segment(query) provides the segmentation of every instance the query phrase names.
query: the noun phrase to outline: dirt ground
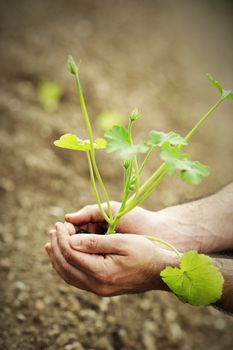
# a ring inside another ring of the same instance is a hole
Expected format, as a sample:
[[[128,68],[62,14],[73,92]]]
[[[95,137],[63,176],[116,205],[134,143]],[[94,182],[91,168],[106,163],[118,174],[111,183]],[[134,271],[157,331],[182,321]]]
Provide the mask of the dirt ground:
[[[74,153],[53,148],[52,141],[65,132],[73,132],[85,137],[85,131],[72,79],[66,68],[67,55],[72,54],[77,59],[82,59],[81,78],[96,135],[102,135],[96,124],[95,116],[105,110],[115,110],[127,115],[136,105],[144,116],[136,127],[137,138],[145,137],[151,129],[173,130],[185,134],[198,119],[216,100],[217,94],[204,77],[209,71],[228,87],[232,87],[232,1],[145,1],[37,0],[3,1],[0,6],[0,50],[1,54],[0,69],[0,213],[0,350],[56,349],[73,350],[154,350],[177,349],[181,350],[232,349],[233,339],[233,319],[213,308],[195,308],[181,303],[175,297],[164,292],[151,292],[140,295],[102,298],[78,290],[67,285],[53,273],[43,247],[47,239],[46,233],[53,223],[63,219],[63,213],[73,211],[95,200],[90,190],[87,165],[84,158]],[[178,178],[166,180],[159,188],[156,194],[146,201],[144,207],[151,209],[157,209],[211,193],[232,180],[232,106],[227,101],[194,139],[189,149],[193,157],[210,166],[212,170],[211,176],[198,187],[192,188],[182,183]],[[45,112],[37,101],[37,86],[43,80],[51,80],[63,85],[65,92],[57,111],[52,113]],[[98,160],[112,198],[120,201],[121,175],[118,161],[112,156],[105,155]],[[152,163],[145,176],[154,168]]]

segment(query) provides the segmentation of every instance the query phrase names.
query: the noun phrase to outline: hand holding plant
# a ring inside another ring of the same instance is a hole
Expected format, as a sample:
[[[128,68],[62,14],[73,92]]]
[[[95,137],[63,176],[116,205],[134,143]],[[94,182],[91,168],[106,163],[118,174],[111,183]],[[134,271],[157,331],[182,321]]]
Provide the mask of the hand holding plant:
[[[59,140],[55,141],[56,146],[85,152],[90,172],[91,181],[99,210],[103,218],[108,225],[106,234],[114,234],[117,226],[124,216],[145,200],[154,190],[166,176],[174,176],[178,170],[182,180],[189,184],[199,184],[203,178],[209,174],[209,168],[197,161],[191,161],[188,154],[182,152],[182,148],[187,145],[191,138],[199,128],[210,116],[215,109],[226,99],[233,99],[233,93],[223,89],[221,85],[208,74],[208,79],[219,91],[221,95],[219,99],[214,105],[200,120],[185,137],[173,132],[166,133],[152,129],[149,140],[138,143],[133,142],[132,132],[133,126],[140,115],[136,109],[130,115],[128,128],[115,126],[105,134],[107,141],[102,138],[94,139],[79,79],[79,70],[71,56],[69,62],[69,69],[74,76],[88,135],[88,140],[81,140],[74,134],[63,135]],[[189,251],[181,255],[177,249],[169,243],[154,236],[144,235],[148,240],[162,244],[174,251],[180,262],[180,268],[166,267],[160,274],[162,279],[175,294],[182,300],[194,305],[206,305],[214,302],[221,297],[223,282],[223,278],[220,272],[212,263],[210,258],[195,251]],[[115,152],[123,159],[124,175],[124,185],[122,202],[117,212],[113,213],[108,194],[95,159],[95,149],[105,149],[110,152]],[[160,149],[160,157],[163,163],[149,178],[145,183],[141,183],[141,175],[149,160],[153,155],[155,149]],[[106,201],[107,210],[103,208],[96,180]],[[139,153],[145,153],[144,161],[139,166],[137,157]]]

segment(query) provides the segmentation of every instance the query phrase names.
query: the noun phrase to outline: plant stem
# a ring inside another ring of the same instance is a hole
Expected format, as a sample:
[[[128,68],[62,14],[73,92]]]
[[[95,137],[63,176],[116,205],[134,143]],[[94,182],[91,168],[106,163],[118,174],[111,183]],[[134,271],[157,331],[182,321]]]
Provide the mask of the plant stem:
[[[119,211],[115,218],[113,222],[116,226],[117,225],[121,217],[125,215],[137,206],[141,204],[154,190],[160,183],[164,178],[166,176],[166,172],[164,172],[158,178],[147,191],[143,194],[141,198],[138,198],[138,199],[131,202],[131,204],[127,205],[125,209],[123,211]]]
[[[148,152],[144,160],[143,161],[143,162],[139,170],[139,175],[141,175],[146,165],[150,159],[153,151],[154,149],[153,145]]]
[[[168,247],[175,252],[179,259],[181,258],[181,255],[177,249],[172,245],[165,241],[161,239],[159,239],[153,236],[143,235],[143,236],[149,240],[159,243],[160,243]]]
[[[137,160],[137,156],[135,154],[134,161],[134,166],[136,177],[136,185],[135,198],[137,197],[140,185],[140,178],[138,164]]]
[[[185,139],[188,142],[197,131],[202,125],[210,116],[217,108],[221,103],[223,100],[221,97],[200,120],[191,130],[186,136]],[[157,177],[161,175],[161,173],[165,170],[166,164],[166,162],[164,162],[146,182],[139,188],[138,195],[139,196],[145,191],[146,191],[149,186],[155,181]],[[130,205],[135,198],[133,197],[135,196],[131,196],[128,201],[127,204],[128,205],[129,204]],[[181,148],[184,146],[182,145],[179,147]]]
[[[112,214],[112,209],[111,209],[109,197],[100,174],[96,163],[93,136],[92,130],[84,98],[79,78],[78,73],[78,71],[76,71],[74,77],[75,75],[75,80],[76,86],[80,101],[81,108],[84,118],[90,142],[90,144],[91,152],[90,150],[91,158],[95,174],[99,182],[101,188],[103,192],[105,199],[107,203],[108,211],[110,219],[111,220],[113,219]]]
[[[97,203],[100,211],[102,215],[108,224],[110,223],[109,217],[107,216],[102,207],[98,192],[96,186],[93,170],[90,154],[90,152],[88,151],[86,152],[87,158],[89,169],[90,175],[92,187],[93,188]]]
[[[202,125],[209,117],[212,113],[216,110],[223,100],[221,97],[214,105],[200,120],[191,130],[186,136],[185,139],[188,142],[191,138]]]

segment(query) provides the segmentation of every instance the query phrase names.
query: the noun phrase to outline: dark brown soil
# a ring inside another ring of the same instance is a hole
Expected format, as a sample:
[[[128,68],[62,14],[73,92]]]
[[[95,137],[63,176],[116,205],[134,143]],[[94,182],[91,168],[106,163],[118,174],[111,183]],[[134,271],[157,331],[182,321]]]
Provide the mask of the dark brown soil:
[[[53,273],[43,247],[47,239],[46,232],[57,220],[62,220],[65,212],[75,210],[94,201],[90,188],[85,159],[73,153],[53,148],[52,141],[63,133],[71,131],[85,137],[85,132],[72,79],[66,68],[67,55],[71,53],[78,59],[82,59],[82,80],[92,121],[96,125],[95,117],[99,112],[109,109],[118,111],[126,115],[137,105],[144,116],[144,120],[139,121],[136,131],[138,137],[146,136],[151,128],[169,130],[173,129],[184,134],[217,98],[217,93],[206,81],[204,74],[209,71],[228,87],[232,86],[232,1],[118,1],[64,0],[22,1],[2,0],[0,8],[1,51],[0,72],[0,150],[1,154],[0,177],[1,214],[0,227],[0,289],[0,350],[20,350],[39,349],[92,350],[133,349],[138,350],[191,349],[232,350],[233,336],[233,319],[213,308],[194,308],[179,302],[174,296],[159,292],[152,292],[140,295],[102,298],[79,291],[67,285]],[[193,141],[190,151],[194,157],[211,166],[212,175],[198,187],[192,188],[185,185],[177,178],[167,180],[145,204],[146,208],[155,209],[208,194],[232,180],[232,108],[227,101]],[[39,105],[36,92],[38,83],[44,80],[56,81],[64,86],[65,93],[58,110],[53,113],[46,113]],[[118,160],[114,164],[113,157],[105,156],[98,160],[113,200],[120,200],[121,177]],[[96,134],[102,133],[96,129]]]

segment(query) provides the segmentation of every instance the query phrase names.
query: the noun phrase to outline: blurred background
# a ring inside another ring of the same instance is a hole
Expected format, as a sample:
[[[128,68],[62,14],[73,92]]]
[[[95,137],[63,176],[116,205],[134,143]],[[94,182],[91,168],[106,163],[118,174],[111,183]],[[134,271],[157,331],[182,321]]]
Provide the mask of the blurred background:
[[[139,140],[147,137],[151,129],[168,131],[173,130],[184,135],[218,98],[217,92],[206,79],[205,73],[209,72],[228,89],[233,88],[233,42],[232,1],[136,0],[68,0],[20,0],[0,0],[0,150],[1,155],[0,172],[0,279],[0,349],[9,350],[49,349],[82,350],[102,350],[133,349],[137,350],[192,349],[232,349],[233,335],[232,318],[212,308],[195,308],[181,303],[172,295],[160,292],[152,292],[140,295],[102,298],[77,290],[67,285],[53,273],[43,247],[47,239],[46,233],[56,221],[63,220],[64,213],[76,210],[95,201],[90,187],[86,158],[74,152],[54,148],[52,142],[65,132],[73,132],[84,138],[86,134],[72,77],[67,70],[67,55],[72,54],[77,61],[81,61],[81,79],[96,137],[103,135],[103,123],[99,115],[108,110],[126,118],[133,108],[138,107],[142,115],[135,128],[135,137]],[[157,192],[144,203],[144,207],[154,210],[212,193],[232,180],[232,106],[228,100],[218,110],[193,140],[189,148],[191,155],[211,168],[211,175],[196,188],[182,183],[178,177],[166,179]],[[112,199],[121,201],[122,175],[118,159],[101,152],[97,158]],[[152,161],[145,173],[146,178],[155,167]]]

